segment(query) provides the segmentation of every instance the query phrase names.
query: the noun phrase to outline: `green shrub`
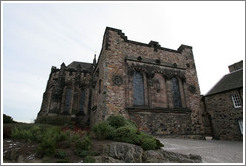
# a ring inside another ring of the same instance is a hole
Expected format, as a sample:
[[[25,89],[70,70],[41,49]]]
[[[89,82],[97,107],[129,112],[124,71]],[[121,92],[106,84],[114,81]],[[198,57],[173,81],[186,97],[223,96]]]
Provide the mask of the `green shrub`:
[[[59,159],[55,162],[58,163],[69,163],[69,158],[65,158],[63,159]]]
[[[42,138],[40,142],[41,142],[38,147],[38,153],[42,155],[53,156],[55,152],[56,147],[56,143],[60,141],[62,141],[66,139],[66,134],[61,131],[60,128],[56,127],[49,127],[51,128],[47,128],[42,135]]]
[[[59,150],[59,151],[56,152],[55,157],[59,159],[64,159],[68,158],[68,156],[66,152],[64,151]]]
[[[68,125],[72,124],[71,118],[66,116],[41,116],[42,117],[38,117],[35,121],[36,124],[45,124],[56,125],[60,126],[61,125]]]
[[[85,157],[89,154],[89,151],[88,150],[76,149],[75,152],[75,154],[79,156],[84,158]]]
[[[24,129],[20,129],[16,127],[15,126],[11,133],[11,138],[16,139],[23,139],[27,141],[30,141],[34,139],[34,137],[31,131],[31,130]]]
[[[55,141],[54,137],[46,137],[39,145],[37,149],[38,154],[42,155],[53,156],[55,152],[56,143],[56,139]]]
[[[112,115],[105,121],[98,123],[94,126],[92,130],[98,139],[107,139],[117,141],[130,143],[141,146],[144,150],[150,150],[159,149],[159,148],[164,146],[161,142],[152,136],[143,132],[140,132],[137,127],[135,123],[129,120],[124,119],[122,116],[116,115]]]
[[[78,134],[70,134],[71,140],[73,142],[77,141],[77,140],[81,139],[81,136]],[[67,132],[68,132],[68,131],[67,130]],[[69,131],[69,133],[70,133],[70,132]]]
[[[123,126],[126,125],[126,120],[124,119],[125,118],[119,115],[111,115],[107,120],[109,124],[110,125],[115,128],[118,128]]]
[[[95,151],[91,151],[79,149],[76,149],[75,152],[75,154],[83,158],[87,156],[96,156],[100,155],[100,153]]]
[[[155,150],[157,147],[156,143],[156,139],[152,138],[144,138],[142,143],[141,146],[144,150]]]
[[[90,156],[86,156],[83,161],[85,163],[95,163],[95,161],[94,157]]]
[[[120,127],[116,129],[113,136],[113,140],[117,141],[130,143],[135,144],[139,143],[138,142],[137,128],[131,127],[133,126],[122,126],[124,127]]]
[[[104,121],[99,123],[98,123],[93,126],[92,130],[95,135],[97,139],[112,139],[113,131],[114,133],[114,128],[111,126],[110,126],[108,122]]]
[[[135,124],[136,123],[130,120],[126,120],[126,125],[129,126],[136,127],[137,129],[137,125]]]
[[[90,135],[89,137],[88,135],[84,137],[82,141],[80,140],[81,139],[77,140],[76,144],[76,148],[79,149],[85,150],[89,150],[91,146],[91,144]]]

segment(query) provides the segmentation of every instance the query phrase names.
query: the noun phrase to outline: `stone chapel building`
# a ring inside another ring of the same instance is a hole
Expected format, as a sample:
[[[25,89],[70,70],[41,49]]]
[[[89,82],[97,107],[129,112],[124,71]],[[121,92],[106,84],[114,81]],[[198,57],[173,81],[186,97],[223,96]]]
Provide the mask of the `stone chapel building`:
[[[65,116],[73,118],[80,117],[89,121],[91,127],[96,123],[106,119],[113,114],[119,114],[134,121],[138,125],[139,129],[155,135],[175,136],[186,137],[199,137],[204,133],[202,116],[200,108],[200,92],[195,63],[191,46],[182,45],[176,50],[165,48],[155,41],[151,41],[147,44],[129,40],[121,30],[107,27],[104,34],[101,51],[97,63],[95,57],[93,63],[73,62],[67,66],[63,63],[60,68],[52,67],[46,89],[43,95],[43,100],[41,108],[38,114],[38,118],[48,116]]]

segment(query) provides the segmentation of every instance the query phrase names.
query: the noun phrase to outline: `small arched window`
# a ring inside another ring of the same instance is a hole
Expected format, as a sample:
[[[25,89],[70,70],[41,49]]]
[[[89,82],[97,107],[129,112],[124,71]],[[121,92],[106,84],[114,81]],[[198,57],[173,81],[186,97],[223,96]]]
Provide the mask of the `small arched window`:
[[[142,73],[138,72],[135,72],[133,76],[133,104],[136,106],[144,105],[144,82]]]
[[[180,93],[179,84],[177,78],[173,77],[171,80],[172,84],[172,92],[173,100],[174,108],[180,108],[182,107]]]

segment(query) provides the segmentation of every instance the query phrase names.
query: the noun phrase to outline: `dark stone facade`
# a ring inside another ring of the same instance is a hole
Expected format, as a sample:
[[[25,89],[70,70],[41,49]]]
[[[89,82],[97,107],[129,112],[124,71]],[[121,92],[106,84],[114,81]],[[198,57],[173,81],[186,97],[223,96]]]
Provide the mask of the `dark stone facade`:
[[[124,33],[120,30],[107,27],[103,39],[102,48],[97,62],[90,64],[79,62],[74,62],[67,66],[61,64],[61,69],[52,68],[50,76],[44,96],[42,105],[38,116],[52,116],[65,114],[66,115],[75,117],[80,116],[90,119],[90,125],[92,126],[96,123],[106,119],[113,114],[120,114],[136,122],[141,130],[157,135],[190,137],[195,138],[200,138],[204,133],[202,114],[200,107],[200,91],[192,49],[190,46],[182,45],[176,50],[174,50],[162,47],[158,42],[152,41],[148,44],[128,40]]]
[[[91,107],[90,105],[90,101],[91,77],[94,66],[95,65],[88,63],[77,62],[73,62],[67,66],[63,63],[60,68],[52,67],[48,82],[47,83],[46,89],[43,95],[43,100],[40,111],[38,115],[37,119],[41,117],[48,116],[64,116],[72,118],[70,119],[77,117],[82,123],[86,123],[88,120]]]

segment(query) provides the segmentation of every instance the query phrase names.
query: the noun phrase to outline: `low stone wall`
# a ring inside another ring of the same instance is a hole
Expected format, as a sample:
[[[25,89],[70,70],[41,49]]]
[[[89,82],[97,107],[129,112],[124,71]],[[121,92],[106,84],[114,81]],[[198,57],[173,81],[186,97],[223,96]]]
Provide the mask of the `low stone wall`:
[[[192,131],[191,112],[189,109],[178,110],[172,109],[152,109],[132,108],[128,108],[130,119],[136,123],[141,131],[144,131],[150,134],[155,135],[166,136],[171,137],[192,138],[192,137],[201,139],[201,135],[197,134],[196,134]]]

